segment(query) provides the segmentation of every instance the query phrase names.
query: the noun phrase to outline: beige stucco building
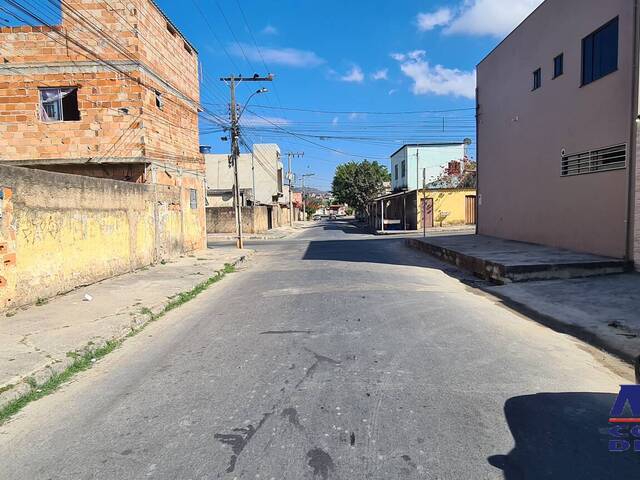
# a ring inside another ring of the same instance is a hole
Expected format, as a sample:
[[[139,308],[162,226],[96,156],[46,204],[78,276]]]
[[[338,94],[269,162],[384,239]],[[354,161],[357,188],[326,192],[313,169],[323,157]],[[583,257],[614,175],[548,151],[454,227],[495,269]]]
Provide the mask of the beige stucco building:
[[[637,175],[638,107],[638,13],[636,0],[547,0],[478,65],[478,233],[561,247],[621,258],[640,260],[640,195]]]
[[[238,173],[242,205],[266,205],[288,202],[288,189],[283,183],[283,165],[280,159],[281,155],[279,146],[275,144],[253,144],[252,152],[240,154],[238,162]],[[229,154],[205,154],[206,169],[207,201],[209,206],[233,206],[233,193],[234,173],[229,161]]]

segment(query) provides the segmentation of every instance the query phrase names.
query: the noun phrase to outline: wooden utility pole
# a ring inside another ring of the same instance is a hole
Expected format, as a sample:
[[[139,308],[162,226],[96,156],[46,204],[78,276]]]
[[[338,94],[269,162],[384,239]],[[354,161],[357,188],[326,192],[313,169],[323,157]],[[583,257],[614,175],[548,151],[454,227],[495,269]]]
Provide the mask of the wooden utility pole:
[[[292,171],[292,158],[296,157],[300,158],[304,156],[304,152],[287,152],[286,154],[288,158],[288,169],[287,176],[289,188],[289,214],[290,226],[294,225],[293,224],[293,217],[294,213],[292,199],[292,192],[294,181],[294,175]]]
[[[233,188],[234,202],[235,218],[237,238],[236,242],[237,248],[242,249],[244,244],[242,225],[242,205],[240,197],[240,190],[238,170],[238,162],[240,153],[239,144],[240,129],[239,128],[239,120],[244,110],[238,116],[235,92],[236,83],[245,82],[253,82],[272,81],[274,76],[261,77],[256,74],[252,77],[232,76],[219,79],[229,84],[230,88],[231,137],[231,160],[234,171],[234,183]]]

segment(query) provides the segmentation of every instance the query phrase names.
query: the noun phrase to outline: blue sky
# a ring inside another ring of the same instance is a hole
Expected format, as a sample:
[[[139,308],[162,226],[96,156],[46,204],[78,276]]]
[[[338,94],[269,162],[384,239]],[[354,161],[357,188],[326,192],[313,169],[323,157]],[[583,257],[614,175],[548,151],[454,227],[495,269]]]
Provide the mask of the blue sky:
[[[274,73],[274,84],[264,84],[271,92],[254,97],[243,116],[243,132],[246,143],[269,142],[279,143],[283,151],[305,151],[305,158],[294,162],[296,174],[315,172],[310,184],[325,189],[329,188],[335,166],[348,160],[375,159],[388,164],[388,156],[405,142],[433,142],[471,138],[475,142],[474,111],[475,65],[543,0],[350,0],[324,0],[320,2],[297,0],[155,0],[199,51],[204,74],[201,89],[201,100],[210,113],[228,119],[228,87],[217,79],[230,74]],[[212,145],[215,152],[229,152],[229,145],[219,139],[222,134],[216,125],[206,121],[201,124],[201,143]],[[242,104],[258,85],[249,83],[238,87],[238,103]],[[420,112],[396,114],[390,112]]]

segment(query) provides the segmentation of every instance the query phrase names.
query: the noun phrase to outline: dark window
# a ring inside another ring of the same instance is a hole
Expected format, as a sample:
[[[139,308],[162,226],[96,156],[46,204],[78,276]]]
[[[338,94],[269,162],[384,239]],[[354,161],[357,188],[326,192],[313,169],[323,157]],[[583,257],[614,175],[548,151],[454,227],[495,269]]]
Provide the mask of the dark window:
[[[174,36],[177,36],[177,32],[175,28],[168,22],[167,21],[166,26],[167,30]]]
[[[564,73],[563,60],[563,54],[560,54],[554,58],[554,78],[556,78],[560,76]]]
[[[164,104],[163,100],[162,95],[159,91],[155,91],[155,96],[156,106],[160,109],[162,109]]]
[[[617,70],[618,68],[618,51],[619,21],[617,17],[590,35],[584,38],[582,42],[582,85],[586,85],[603,77]]]
[[[402,178],[405,178],[406,176],[406,162],[403,160],[401,164],[401,170]]]
[[[182,44],[184,45],[184,49],[190,54],[193,54],[193,51],[191,47],[185,42]]]
[[[394,167],[395,179],[398,180],[398,165],[397,163]]]
[[[537,69],[537,70],[533,72],[533,86],[532,90],[535,90],[541,87],[542,81],[542,76],[541,69]]]
[[[190,208],[192,209],[196,209],[198,204],[197,194],[197,190],[195,189],[190,189]]]
[[[40,89],[40,115],[42,120],[46,122],[71,121],[76,121],[80,120],[80,116],[77,92],[77,88],[48,88]]]

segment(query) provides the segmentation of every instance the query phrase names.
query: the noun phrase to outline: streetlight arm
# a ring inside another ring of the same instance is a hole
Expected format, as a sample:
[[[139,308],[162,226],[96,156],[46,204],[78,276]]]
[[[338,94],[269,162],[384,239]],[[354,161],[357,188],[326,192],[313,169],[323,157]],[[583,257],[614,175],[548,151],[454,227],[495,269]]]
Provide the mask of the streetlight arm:
[[[246,101],[243,107],[238,116],[238,122],[239,122],[248,105],[250,101],[255,95],[263,93],[267,93],[269,91],[265,88],[261,88],[250,95],[248,99]]]

